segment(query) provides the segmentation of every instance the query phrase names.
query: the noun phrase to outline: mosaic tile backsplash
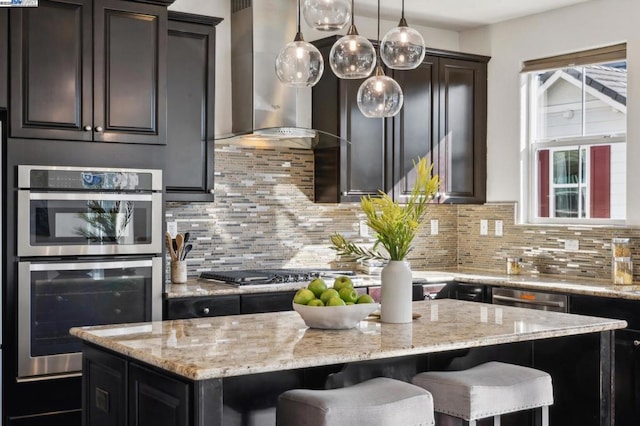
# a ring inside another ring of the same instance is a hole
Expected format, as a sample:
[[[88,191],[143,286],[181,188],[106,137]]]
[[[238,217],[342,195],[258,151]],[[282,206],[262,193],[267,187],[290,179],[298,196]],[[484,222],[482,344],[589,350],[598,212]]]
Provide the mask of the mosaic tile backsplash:
[[[318,204],[313,203],[313,151],[292,149],[257,149],[222,145],[216,149],[216,201],[209,203],[167,203],[166,221],[176,221],[179,233],[189,231],[194,245],[187,263],[189,277],[196,277],[201,270],[294,267],[341,267],[330,247],[329,237],[336,231],[363,244],[370,244],[373,239],[360,236],[360,221],[365,218],[358,203]],[[632,239],[632,255],[638,251],[639,229],[608,227],[583,227],[515,225],[515,203],[478,205],[432,205],[409,258],[412,269],[465,267],[499,271],[504,271],[506,257],[523,257],[523,273],[535,272],[608,279],[611,274],[610,238],[627,237]],[[566,239],[579,240],[578,251],[565,251],[564,243]],[[480,235],[480,219],[489,220],[489,235]],[[438,235],[430,235],[429,219],[438,219]],[[503,237],[495,236],[495,220],[503,220]]]

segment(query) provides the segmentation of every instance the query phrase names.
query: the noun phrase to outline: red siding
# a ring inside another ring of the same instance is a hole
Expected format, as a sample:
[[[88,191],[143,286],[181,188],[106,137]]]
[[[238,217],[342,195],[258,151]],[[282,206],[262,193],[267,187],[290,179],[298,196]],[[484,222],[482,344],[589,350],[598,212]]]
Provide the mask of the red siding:
[[[538,153],[538,169],[539,173],[538,184],[539,191],[538,210],[538,217],[549,217],[549,150],[540,150]]]
[[[611,174],[610,151],[610,146],[595,146],[591,148],[591,175],[590,182],[591,218],[610,218],[610,178]]]

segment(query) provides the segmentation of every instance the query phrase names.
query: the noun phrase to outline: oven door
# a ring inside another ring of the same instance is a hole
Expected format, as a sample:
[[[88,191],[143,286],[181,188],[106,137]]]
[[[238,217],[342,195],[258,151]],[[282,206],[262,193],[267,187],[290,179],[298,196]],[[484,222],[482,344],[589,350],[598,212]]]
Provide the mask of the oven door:
[[[162,261],[160,257],[147,258],[133,260],[54,262],[20,262],[18,274],[18,379],[66,373],[79,372],[81,368],[81,341],[70,335],[68,331],[71,327],[123,323],[141,322],[161,319]]]
[[[74,193],[48,192],[35,192],[21,189],[18,193],[18,256],[24,257],[39,256],[142,254],[162,253],[162,193],[103,193],[81,192]]]

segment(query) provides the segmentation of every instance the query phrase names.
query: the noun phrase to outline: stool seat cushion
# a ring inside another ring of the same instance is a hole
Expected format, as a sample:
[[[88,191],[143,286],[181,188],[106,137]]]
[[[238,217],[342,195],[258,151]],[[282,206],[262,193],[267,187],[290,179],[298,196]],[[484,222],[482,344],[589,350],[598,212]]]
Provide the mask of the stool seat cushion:
[[[531,368],[498,362],[489,362],[463,371],[455,371],[425,372],[414,376],[412,382],[432,393],[434,400],[434,408],[436,412],[447,414],[469,421],[553,404],[553,389],[550,375],[542,371]]]
[[[428,391],[406,382],[388,378],[374,378],[358,384],[342,388],[327,390],[318,390],[298,389],[286,391],[279,396],[276,416],[278,426],[327,426],[331,425],[366,426],[429,426],[435,424],[432,396]]]

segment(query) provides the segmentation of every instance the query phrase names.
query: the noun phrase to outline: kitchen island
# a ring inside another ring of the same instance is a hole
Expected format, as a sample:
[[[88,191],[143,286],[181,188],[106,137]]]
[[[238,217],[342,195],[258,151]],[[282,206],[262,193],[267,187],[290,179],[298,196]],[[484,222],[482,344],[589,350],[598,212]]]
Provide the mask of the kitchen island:
[[[223,387],[230,378],[296,370],[303,372],[325,366],[350,364],[374,360],[391,360],[457,350],[595,333],[600,335],[600,359],[601,425],[611,425],[613,370],[612,346],[614,330],[626,327],[626,321],[531,310],[453,300],[414,302],[414,313],[420,316],[410,324],[385,324],[373,319],[362,321],[355,329],[330,331],[307,328],[296,312],[284,312],[144,323],[73,328],[71,334],[83,340],[83,405],[86,424],[148,424],[223,425]]]

